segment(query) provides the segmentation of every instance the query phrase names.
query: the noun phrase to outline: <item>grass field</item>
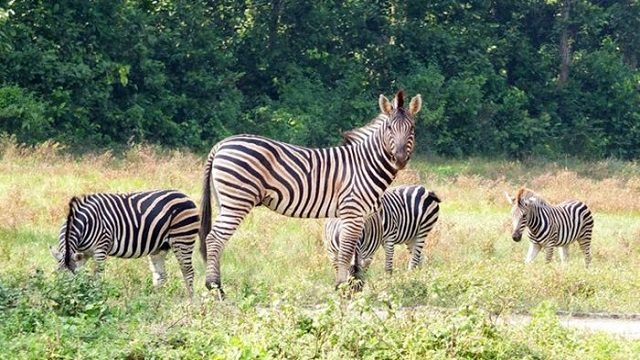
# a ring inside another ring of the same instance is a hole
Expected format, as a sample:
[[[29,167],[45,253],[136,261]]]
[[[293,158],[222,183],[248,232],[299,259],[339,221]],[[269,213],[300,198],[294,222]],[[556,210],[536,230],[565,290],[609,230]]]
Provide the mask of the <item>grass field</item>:
[[[207,295],[204,285],[204,265],[196,254],[196,297],[192,303],[186,296],[176,262],[169,260],[169,281],[162,289],[153,289],[146,260],[108,259],[104,274],[95,277],[88,271],[74,276],[54,273],[56,264],[49,252],[66,213],[66,205],[71,195],[102,191],[131,191],[156,188],[177,188],[199,200],[203,159],[190,153],[161,151],[148,147],[135,147],[118,158],[109,153],[72,158],[51,142],[34,148],[19,147],[9,138],[0,143],[0,342],[0,358],[238,358],[532,358],[639,358],[640,342],[565,329],[558,324],[554,311],[640,313],[640,164],[616,161],[586,162],[569,159],[563,162],[429,159],[415,158],[397,183],[422,183],[442,196],[440,221],[428,241],[427,262],[417,271],[406,271],[408,255],[404,248],[396,251],[394,277],[384,275],[380,251],[368,274],[365,289],[350,300],[340,299],[333,289],[333,273],[322,246],[323,221],[290,219],[260,208],[253,211],[227,245],[222,262],[222,279],[228,298],[222,303]],[[509,207],[502,193],[526,184],[554,202],[572,198],[583,200],[592,208],[595,220],[592,269],[586,270],[577,245],[571,247],[569,265],[545,264],[541,255],[531,266],[522,264],[528,242],[514,243],[510,238]],[[532,312],[534,321],[524,326],[501,326],[496,317],[515,312]],[[399,309],[418,305],[432,310],[405,312]]]

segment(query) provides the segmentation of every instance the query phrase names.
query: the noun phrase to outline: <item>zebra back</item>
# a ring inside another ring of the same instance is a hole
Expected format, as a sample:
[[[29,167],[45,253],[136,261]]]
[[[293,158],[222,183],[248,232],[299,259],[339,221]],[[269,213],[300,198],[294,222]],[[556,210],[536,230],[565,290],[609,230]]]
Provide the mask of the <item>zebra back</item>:
[[[343,145],[349,145],[363,143],[366,139],[374,134],[384,123],[388,118],[388,116],[384,114],[380,114],[370,122],[364,126],[347,131],[343,132],[342,136],[343,138]]]

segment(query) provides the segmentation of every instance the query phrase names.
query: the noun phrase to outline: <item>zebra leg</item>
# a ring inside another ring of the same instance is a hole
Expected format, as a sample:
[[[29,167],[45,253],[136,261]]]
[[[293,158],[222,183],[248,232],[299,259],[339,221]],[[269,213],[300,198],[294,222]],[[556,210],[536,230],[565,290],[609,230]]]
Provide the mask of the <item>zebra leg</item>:
[[[166,279],[165,258],[166,260],[167,251],[160,251],[157,253],[149,255],[149,265],[152,272],[153,280],[153,284],[156,288],[161,286],[165,283]]]
[[[94,266],[93,271],[94,275],[98,275],[102,273],[104,268],[104,264],[108,254],[108,252],[105,248],[105,247],[100,246],[95,252],[93,257],[94,261]]]
[[[185,239],[170,239],[170,244],[173,251],[179,264],[189,297],[192,297],[193,293],[193,284],[194,272],[192,264],[192,256],[195,243],[193,238],[189,238]]]
[[[362,266],[361,251],[360,246],[357,246],[356,249],[353,260],[353,262],[350,268],[351,286],[352,290],[357,292],[362,291],[364,284],[364,275],[362,270]]]
[[[364,221],[360,216],[355,218],[348,218],[342,219],[342,225],[340,233],[339,249],[338,254],[338,269],[336,279],[336,288],[348,281],[350,273],[351,262],[354,257],[358,240],[363,229]]]
[[[421,263],[423,259],[422,252],[424,245],[425,241],[424,237],[420,239],[416,239],[413,244],[412,251],[412,257],[409,264],[409,270],[411,270],[419,266],[420,266]]]
[[[233,234],[249,211],[247,210],[242,212],[238,211],[234,213],[228,212],[224,212],[219,214],[213,224],[212,229],[206,237],[207,258],[206,275],[205,285],[209,290],[216,289],[218,290],[220,298],[224,299],[224,292],[221,285],[220,264],[220,258],[225,245],[228,240]]]
[[[559,254],[561,262],[561,263],[566,264],[568,260],[568,245],[566,245],[559,248]]]
[[[368,257],[370,258],[363,259],[362,266],[362,271],[364,271],[366,272],[370,266],[371,262],[372,264],[373,259],[372,257]]]
[[[590,233],[588,237],[584,237],[578,240],[579,245],[584,255],[585,261],[585,266],[589,269],[592,258],[591,250],[590,246],[591,240]]]
[[[554,248],[552,247],[546,247],[545,250],[545,261],[547,264],[551,262],[553,258],[554,250]]]
[[[532,242],[529,247],[528,253],[525,260],[525,264],[528,264],[532,262],[535,258],[541,249],[541,246]]]
[[[391,241],[385,241],[383,245],[384,246],[385,254],[385,272],[390,275],[392,274],[393,268],[394,245],[395,244]]]

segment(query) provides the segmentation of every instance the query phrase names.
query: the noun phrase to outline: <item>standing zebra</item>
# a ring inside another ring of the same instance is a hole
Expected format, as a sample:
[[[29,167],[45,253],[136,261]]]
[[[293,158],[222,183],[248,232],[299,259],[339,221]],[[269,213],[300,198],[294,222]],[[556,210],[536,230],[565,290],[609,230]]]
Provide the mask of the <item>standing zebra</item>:
[[[372,261],[375,251],[383,244],[385,249],[385,269],[388,273],[392,273],[394,245],[405,244],[412,255],[409,264],[409,269],[418,266],[422,260],[422,252],[426,237],[438,220],[440,200],[436,194],[418,185],[401,186],[387,190],[382,196],[382,205],[376,215],[368,218],[366,222],[358,243],[359,257],[362,261],[359,267],[366,269]],[[329,219],[325,225],[324,242],[335,269],[339,245],[339,238],[341,223],[340,219]]]
[[[349,265],[355,253],[355,246],[364,224],[364,218],[375,212],[380,205],[380,198],[399,170],[405,167],[412,153],[414,142],[414,117],[420,110],[422,101],[419,95],[413,97],[407,110],[403,108],[403,92],[399,91],[391,103],[383,94],[379,99],[379,106],[386,119],[380,127],[362,143],[340,147],[314,149],[292,145],[253,135],[236,135],[223,140],[213,147],[206,162],[204,173],[200,236],[201,240],[201,252],[207,263],[206,286],[210,289],[216,288],[223,297],[220,273],[220,257],[226,242],[231,237],[247,214],[256,206],[263,205],[283,215],[302,218],[315,218],[338,217],[343,221],[338,258],[337,285],[347,282],[349,274]],[[212,191],[218,207],[218,213],[212,227],[211,218],[211,195]]]
[[[93,257],[99,270],[106,257],[136,258],[149,255],[150,268],[153,273],[153,284],[159,287],[166,279],[164,261],[168,250],[172,249],[179,263],[189,295],[192,294],[193,275],[192,254],[195,240],[199,226],[199,215],[195,204],[189,197],[175,190],[159,190],[124,194],[100,193],[74,197],[69,201],[69,212],[60,232],[58,249],[51,248],[52,255],[59,261],[59,268],[74,271],[85,263],[88,258]]]
[[[529,229],[530,246],[524,263],[531,263],[541,249],[545,247],[547,263],[551,261],[554,247],[559,247],[561,261],[566,262],[568,255],[568,245],[577,240],[585,258],[585,265],[589,267],[591,260],[591,243],[592,229],[594,224],[591,212],[585,204],[579,201],[568,201],[555,205],[551,205],[544,199],[531,190],[522,187],[517,193],[515,199],[505,192],[507,198],[512,207],[513,240],[517,242],[521,240],[522,234],[525,228]]]

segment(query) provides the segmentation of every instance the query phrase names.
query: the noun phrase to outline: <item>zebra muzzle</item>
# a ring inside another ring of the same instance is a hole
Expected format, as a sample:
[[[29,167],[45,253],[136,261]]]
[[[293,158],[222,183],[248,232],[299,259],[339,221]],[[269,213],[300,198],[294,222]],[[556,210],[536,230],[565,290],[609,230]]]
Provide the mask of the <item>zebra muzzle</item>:
[[[519,242],[521,240],[522,236],[522,234],[520,233],[514,233],[512,234],[512,238],[515,242]]]

